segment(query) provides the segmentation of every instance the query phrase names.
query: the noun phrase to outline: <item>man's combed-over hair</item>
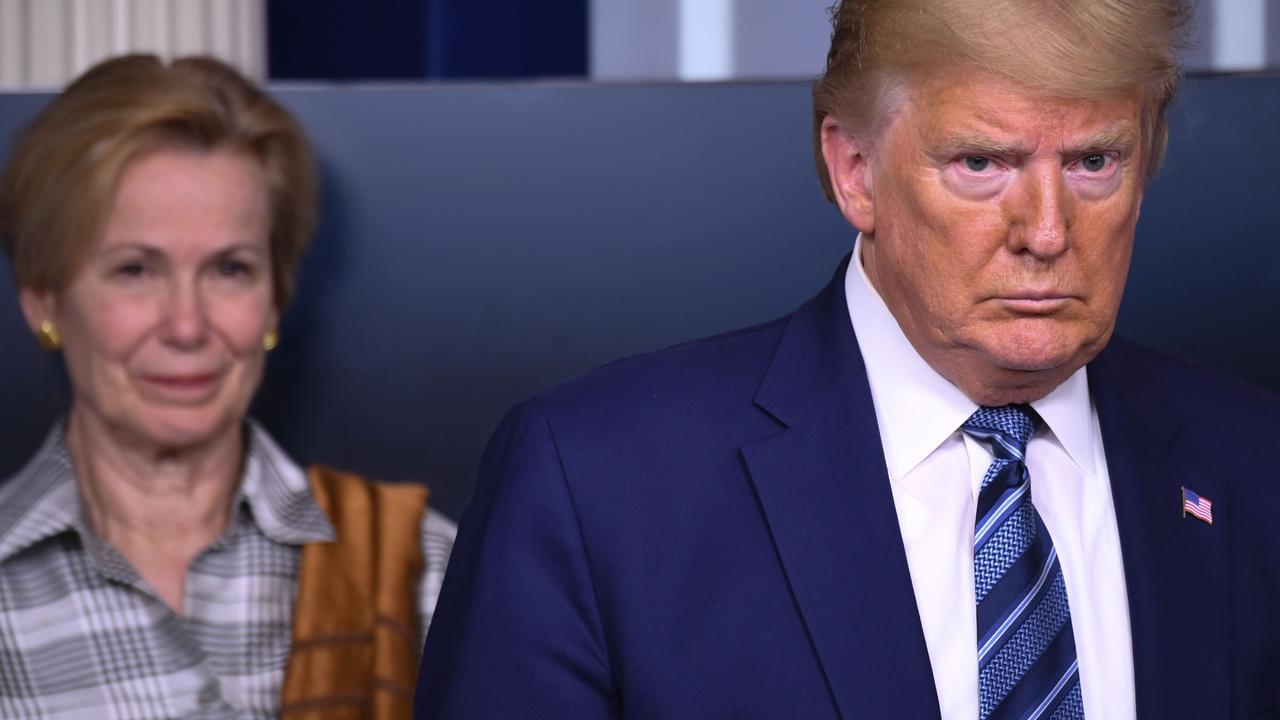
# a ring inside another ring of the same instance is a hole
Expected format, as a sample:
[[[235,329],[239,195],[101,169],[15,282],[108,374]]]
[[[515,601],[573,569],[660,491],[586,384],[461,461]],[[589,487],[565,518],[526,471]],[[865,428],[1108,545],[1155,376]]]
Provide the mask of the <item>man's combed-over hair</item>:
[[[1162,162],[1167,136],[1165,115],[1181,75],[1177,56],[1185,41],[1192,13],[1186,0],[840,0],[831,10],[833,33],[825,71],[816,81],[813,92],[814,146],[820,181],[829,200],[833,193],[821,151],[821,125],[827,115],[838,119],[846,130],[873,138],[892,114],[895,98],[919,79],[944,71],[977,71],[1003,78],[1028,92],[1069,99],[1099,98],[1134,91],[1141,92],[1145,172],[1149,178]]]
[[[226,150],[242,152],[258,161],[265,171],[272,210],[271,253],[274,296],[277,307],[284,307],[291,295],[293,273],[314,229],[316,209],[316,173],[310,147],[300,126],[285,109],[226,64],[211,58],[182,58],[167,64],[150,55],[130,55],[104,61],[86,72],[49,103],[18,140],[0,183],[0,245],[9,257],[16,284],[40,291],[63,291],[83,263],[108,210],[120,178],[132,161],[161,149]]]

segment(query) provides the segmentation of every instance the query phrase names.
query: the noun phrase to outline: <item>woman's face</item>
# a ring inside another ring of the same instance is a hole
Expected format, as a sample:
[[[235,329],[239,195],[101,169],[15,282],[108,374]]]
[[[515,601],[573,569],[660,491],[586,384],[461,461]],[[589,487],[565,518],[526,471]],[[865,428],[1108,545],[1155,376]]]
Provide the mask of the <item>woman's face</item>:
[[[270,243],[271,208],[267,183],[261,164],[245,154],[224,150],[163,149],[142,156],[124,170],[103,226],[82,268],[63,293],[42,295],[24,289],[23,308],[33,328],[50,319],[62,336],[64,356],[74,391],[72,419],[84,418],[146,445],[173,448],[198,446],[237,431],[263,372],[263,336],[279,320],[273,300]]]

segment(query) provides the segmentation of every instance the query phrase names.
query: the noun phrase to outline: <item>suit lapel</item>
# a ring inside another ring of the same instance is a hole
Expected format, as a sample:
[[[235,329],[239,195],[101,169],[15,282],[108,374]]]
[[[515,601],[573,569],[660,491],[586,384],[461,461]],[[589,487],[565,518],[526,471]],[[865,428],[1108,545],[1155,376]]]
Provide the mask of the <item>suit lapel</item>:
[[[788,427],[781,434],[744,446],[742,452],[799,609],[841,715],[846,718],[939,718],[937,697],[897,519],[865,371],[849,319],[843,290],[845,261],[829,288],[793,315],[756,399],[756,404]]]
[[[1178,413],[1154,382],[1152,368],[1123,341],[1116,341],[1089,366],[1090,387],[1098,410],[1124,561],[1133,648],[1137,713],[1139,717],[1184,718],[1220,717],[1228,704],[1229,611],[1228,534],[1230,511],[1227,482],[1207,461],[1185,451],[1196,438],[1182,437]],[[1213,526],[1181,513],[1181,489],[1184,485],[1213,500]]]

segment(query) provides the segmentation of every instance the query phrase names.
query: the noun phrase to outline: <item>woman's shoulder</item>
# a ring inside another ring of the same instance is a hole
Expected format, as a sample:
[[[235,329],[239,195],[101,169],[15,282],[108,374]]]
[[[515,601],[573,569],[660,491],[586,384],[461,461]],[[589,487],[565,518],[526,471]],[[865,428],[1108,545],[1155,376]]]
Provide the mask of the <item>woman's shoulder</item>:
[[[21,469],[0,484],[0,562],[33,544],[67,531],[73,531],[79,516],[78,499],[74,474],[62,437],[62,426],[59,422],[50,432],[43,444]]]
[[[452,544],[457,534],[457,523],[442,512],[432,507],[428,507],[423,519],[423,534],[424,540],[432,538]]]

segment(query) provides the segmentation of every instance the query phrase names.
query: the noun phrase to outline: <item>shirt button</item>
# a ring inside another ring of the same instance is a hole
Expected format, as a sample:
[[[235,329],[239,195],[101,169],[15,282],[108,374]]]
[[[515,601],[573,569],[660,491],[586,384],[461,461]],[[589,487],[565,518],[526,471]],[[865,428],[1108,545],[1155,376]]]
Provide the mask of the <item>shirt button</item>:
[[[211,705],[219,701],[220,696],[219,689],[213,685],[208,685],[200,690],[198,696],[198,700],[201,705]]]

